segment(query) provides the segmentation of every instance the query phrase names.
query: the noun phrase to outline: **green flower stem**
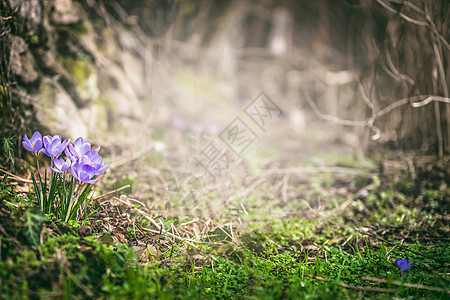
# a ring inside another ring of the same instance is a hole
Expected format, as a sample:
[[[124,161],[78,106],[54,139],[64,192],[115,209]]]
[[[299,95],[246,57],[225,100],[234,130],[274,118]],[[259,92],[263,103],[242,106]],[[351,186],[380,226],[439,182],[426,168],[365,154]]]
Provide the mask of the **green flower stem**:
[[[50,174],[50,184],[52,182],[53,178],[53,171],[51,171]],[[54,159],[52,156],[51,161],[51,168],[55,167],[54,166]]]
[[[73,208],[74,203],[78,202],[78,200],[83,183],[77,183],[76,182],[77,186],[76,188],[72,190],[72,193],[68,209],[65,219],[65,222],[68,222],[68,220],[71,214],[72,214],[71,212]]]
[[[40,191],[35,191],[38,192],[39,192],[40,196],[39,199],[41,203],[40,204],[41,209],[43,209],[43,191],[42,184],[40,178],[41,178],[40,174],[40,170],[39,163],[38,154],[34,155],[36,156],[37,168],[37,170],[39,174],[39,183]]]

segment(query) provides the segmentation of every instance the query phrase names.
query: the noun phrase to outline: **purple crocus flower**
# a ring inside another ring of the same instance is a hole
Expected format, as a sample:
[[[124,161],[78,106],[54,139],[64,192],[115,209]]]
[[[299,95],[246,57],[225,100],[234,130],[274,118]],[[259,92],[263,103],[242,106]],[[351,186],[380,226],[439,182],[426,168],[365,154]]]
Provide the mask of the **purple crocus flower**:
[[[53,164],[54,162],[54,167],[50,167],[53,172],[59,173],[63,173],[67,171],[70,167],[71,165],[71,161],[68,157],[65,162],[63,158],[60,159],[56,158],[55,157]]]
[[[413,263],[412,265],[407,256],[404,260],[400,258],[396,260],[396,264],[399,269],[400,270],[402,275],[407,271],[411,269],[414,265]]]
[[[109,165],[105,165],[102,158],[98,153],[99,148],[96,149],[91,151],[89,151],[80,159],[84,164],[88,164],[95,168],[95,175],[100,175],[102,174],[108,169]]]
[[[75,140],[75,141],[73,145],[69,143],[67,149],[66,147],[65,153],[72,161],[76,161],[78,159],[82,157],[88,152],[91,150],[91,143],[89,140],[85,140],[81,137],[80,137]]]
[[[94,175],[95,177],[96,170],[94,167],[88,164],[84,164],[83,162],[79,161],[75,163],[74,163],[71,168],[71,172],[72,174],[78,181],[87,183],[94,184],[100,179],[98,178],[93,179]]]
[[[42,134],[37,131],[36,130],[30,140],[25,133],[24,140],[22,143],[23,147],[27,150],[32,152],[36,155],[38,155],[39,152],[42,148]]]
[[[52,136],[48,135],[43,138],[44,147],[42,151],[48,156],[52,158],[56,158],[60,156],[65,149],[68,143],[66,140],[62,141],[61,142],[61,137],[58,135]]]

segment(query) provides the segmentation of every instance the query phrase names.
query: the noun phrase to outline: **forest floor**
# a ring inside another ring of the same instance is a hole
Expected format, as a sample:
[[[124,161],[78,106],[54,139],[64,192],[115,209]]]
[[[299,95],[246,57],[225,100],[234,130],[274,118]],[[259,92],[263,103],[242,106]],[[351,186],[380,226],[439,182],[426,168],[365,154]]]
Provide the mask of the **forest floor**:
[[[373,153],[364,158],[354,154],[354,150],[325,130],[308,130],[301,134],[295,134],[280,124],[269,129],[239,155],[230,154],[232,161],[225,173],[209,177],[196,177],[198,164],[189,164],[201,153],[213,154],[213,149],[205,150],[211,142],[221,143],[205,130],[195,130],[183,125],[155,128],[148,132],[121,140],[120,144],[103,141],[102,153],[112,161],[110,169],[96,187],[97,192],[89,206],[90,216],[78,222],[63,223],[50,215],[44,215],[37,209],[34,193],[22,177],[6,176],[7,170],[3,168],[0,186],[0,258],[0,299],[38,298],[113,299],[177,298],[184,299],[353,299],[369,298],[448,299],[450,292],[449,204],[450,195],[448,161],[438,162],[432,157],[416,157],[401,153],[385,152]],[[395,261],[407,257],[413,266],[402,274]],[[142,134],[150,134],[151,142],[142,138]]]

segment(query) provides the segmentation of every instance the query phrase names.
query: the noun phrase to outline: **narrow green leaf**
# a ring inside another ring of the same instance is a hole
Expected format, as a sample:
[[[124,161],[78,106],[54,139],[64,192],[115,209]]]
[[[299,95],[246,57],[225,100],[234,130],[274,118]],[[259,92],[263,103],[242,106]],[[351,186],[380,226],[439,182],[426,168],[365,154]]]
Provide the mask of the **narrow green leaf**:
[[[92,187],[92,185],[88,184],[85,188],[81,194],[71,210],[69,218],[69,220],[71,220],[75,219],[76,215],[76,213],[83,202],[84,201],[86,200]]]

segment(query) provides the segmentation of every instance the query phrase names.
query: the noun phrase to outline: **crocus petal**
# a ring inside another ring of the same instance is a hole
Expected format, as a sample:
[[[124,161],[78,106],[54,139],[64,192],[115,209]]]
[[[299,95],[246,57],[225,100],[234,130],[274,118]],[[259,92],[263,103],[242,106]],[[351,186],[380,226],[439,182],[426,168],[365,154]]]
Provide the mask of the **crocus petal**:
[[[35,140],[40,139],[42,140],[42,136],[40,132],[36,131],[33,133],[32,139],[31,137],[31,140]]]
[[[99,178],[97,178],[90,180],[84,182],[91,184],[94,184],[98,182]]]
[[[80,136],[78,139],[76,139],[73,145],[74,150],[77,154],[82,151],[80,151],[80,150],[83,144],[83,140]]]
[[[101,157],[99,156],[94,157],[91,161],[91,165],[96,169],[98,169],[103,165],[103,161]]]
[[[72,176],[78,180],[79,180],[78,172],[78,168],[79,164],[77,163],[76,163],[72,165],[71,168],[71,172]]]
[[[56,173],[61,173],[64,172],[56,168],[50,167],[51,170]]]
[[[69,142],[65,150],[64,151],[67,157],[74,162],[77,160],[77,156],[75,155],[75,151],[73,145],[70,143]]]
[[[51,138],[53,138],[49,135],[47,135],[43,137],[43,141],[44,147],[47,147],[50,142],[51,142]]]
[[[61,136],[60,135],[56,135],[52,137],[52,142],[56,141],[61,142]]]
[[[79,158],[84,155],[85,155],[89,150],[90,152],[91,144],[89,140],[84,140],[82,139],[84,138],[80,137],[75,140],[73,147],[71,147],[71,150],[73,154]]]
[[[31,146],[31,145],[27,143],[24,141],[23,140],[22,144],[25,149],[29,151],[34,152],[34,150]]]
[[[23,147],[27,150],[36,153],[34,154],[38,154],[42,147],[42,139],[41,134],[37,131],[35,131],[31,139],[30,140],[26,134],[24,137],[24,139],[22,143]]]
[[[84,155],[85,154],[89,151],[90,151],[91,145],[90,147],[90,143],[84,143],[81,148],[80,151],[81,149],[80,155]]]
[[[108,168],[110,164],[106,164],[108,165],[105,165],[101,167],[96,171],[95,175],[100,175],[104,173]]]
[[[94,167],[88,164],[83,164],[81,167],[81,172],[88,174],[90,180],[95,175],[95,171],[96,171]]]
[[[66,172],[71,166],[71,161],[68,157],[62,166],[61,169],[62,172]]]
[[[55,167],[58,169],[62,169],[61,168],[63,164],[64,160],[62,159],[55,158],[53,162]]]
[[[26,134],[25,133],[24,140],[22,143],[23,147],[27,150],[30,151],[34,151],[33,147],[30,145],[32,144]]]
[[[79,148],[83,145],[84,141],[82,137],[80,137],[76,139],[74,143],[74,146],[77,148]]]
[[[79,176],[81,181],[84,182],[85,182],[91,179],[93,177],[90,177],[88,173],[84,172],[80,172],[80,176]]]
[[[42,139],[37,139],[34,143],[34,151],[38,151],[42,149]]]
[[[30,144],[31,144],[30,140],[25,133],[24,137],[24,141]]]

